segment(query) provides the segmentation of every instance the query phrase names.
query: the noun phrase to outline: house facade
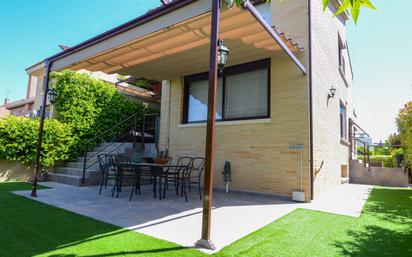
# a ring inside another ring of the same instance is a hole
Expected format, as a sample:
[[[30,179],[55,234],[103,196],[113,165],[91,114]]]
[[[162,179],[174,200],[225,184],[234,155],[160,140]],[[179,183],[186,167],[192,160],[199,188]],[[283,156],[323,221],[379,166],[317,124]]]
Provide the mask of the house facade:
[[[304,191],[307,202],[320,192],[341,184],[342,178],[348,176],[350,141],[348,137],[348,121],[353,112],[351,93],[352,72],[346,37],[345,24],[350,17],[345,13],[335,18],[333,14],[340,2],[333,0],[324,12],[321,0],[295,1],[252,1],[259,15],[250,10],[235,7],[221,12],[219,37],[230,50],[228,63],[220,74],[217,87],[215,165],[214,187],[224,188],[221,174],[226,160],[231,163],[232,180],[229,188],[235,190],[289,196],[295,191]],[[168,151],[175,158],[182,156],[205,156],[207,101],[211,1],[205,0],[175,0],[129,22],[47,59],[48,66],[39,67],[41,72],[65,69],[99,71],[109,74],[133,75],[162,81],[159,149]],[[263,22],[257,16],[263,16]]]
[[[303,145],[302,185],[308,201],[313,191],[314,196],[320,192],[342,183],[342,177],[348,177],[349,156],[348,121],[353,110],[351,97],[352,75],[349,53],[347,49],[345,24],[349,17],[345,13],[337,17],[332,16],[338,3],[331,3],[324,13],[321,1],[300,1],[272,1],[272,4],[261,4],[259,10],[266,14],[266,18],[277,31],[285,31],[285,36],[304,49],[297,56],[307,68],[311,66],[311,76],[300,76],[286,56],[281,56],[227,68],[227,74],[223,74],[218,89],[217,104],[215,186],[223,188],[222,173],[225,161],[231,162],[232,172],[231,188],[236,190],[276,194],[291,196],[292,192],[301,188],[300,152],[288,149],[292,145]],[[174,79],[163,83],[161,111],[161,147],[169,150],[172,155],[203,155],[205,146],[205,132],[206,128],[207,76],[198,74]],[[313,146],[313,172],[311,176],[310,151],[311,142]],[[328,95],[332,86],[337,91],[333,98]],[[308,12],[310,7],[311,13],[309,25]]]

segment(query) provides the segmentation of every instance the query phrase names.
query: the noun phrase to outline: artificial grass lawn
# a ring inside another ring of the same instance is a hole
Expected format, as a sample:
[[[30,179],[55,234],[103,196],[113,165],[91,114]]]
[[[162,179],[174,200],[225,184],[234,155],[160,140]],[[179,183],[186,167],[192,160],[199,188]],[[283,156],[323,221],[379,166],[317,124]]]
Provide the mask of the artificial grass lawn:
[[[313,211],[299,209],[225,248],[213,256],[370,256],[412,256],[412,190],[404,189],[375,188],[369,198],[360,218],[355,218]],[[17,256],[139,256],[208,256],[196,250],[184,248],[180,246],[111,225],[9,193],[9,191],[30,189],[30,185],[22,183],[0,183],[0,257]]]
[[[221,252],[221,256],[341,256],[392,256],[401,257],[412,256],[412,189],[395,189],[375,187],[364,207],[361,217],[357,218],[307,210],[299,209],[227,247]]]

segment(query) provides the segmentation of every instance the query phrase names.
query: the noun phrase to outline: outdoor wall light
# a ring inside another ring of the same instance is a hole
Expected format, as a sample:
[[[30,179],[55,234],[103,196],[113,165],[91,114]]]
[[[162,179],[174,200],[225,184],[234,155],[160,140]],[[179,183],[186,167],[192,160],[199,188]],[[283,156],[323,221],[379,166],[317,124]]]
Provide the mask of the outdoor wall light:
[[[234,4],[234,0],[221,0],[221,7],[224,9],[228,9],[232,8]]]
[[[328,98],[334,98],[336,93],[336,89],[337,90],[332,84],[332,87],[329,89]]]
[[[51,104],[54,104],[56,100],[57,93],[54,89],[50,89],[48,92],[48,97]]]
[[[225,67],[227,63],[228,57],[230,51],[229,50],[224,44],[223,40],[219,40],[218,43],[218,61],[217,59],[218,67],[219,71],[222,72]]]

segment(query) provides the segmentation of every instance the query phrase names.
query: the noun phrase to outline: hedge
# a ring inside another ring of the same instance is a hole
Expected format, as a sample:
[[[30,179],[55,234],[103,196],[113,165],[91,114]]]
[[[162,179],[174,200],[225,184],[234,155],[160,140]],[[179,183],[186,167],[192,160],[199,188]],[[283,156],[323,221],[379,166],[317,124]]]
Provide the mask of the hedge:
[[[152,112],[143,103],[132,100],[119,93],[112,84],[99,80],[93,78],[86,74],[81,74],[70,70],[66,70],[60,73],[51,73],[52,83],[51,87],[55,89],[57,93],[55,108],[57,112],[58,120],[70,126],[75,138],[75,142],[71,149],[70,154],[73,158],[82,153],[85,141],[93,138],[100,133],[110,128],[125,119],[135,114],[141,116],[145,113]],[[127,124],[116,129],[111,134],[105,135],[105,140],[110,140],[122,133],[126,133],[131,124]]]
[[[39,120],[13,116],[8,116],[8,117],[0,119],[0,159],[15,161],[30,165],[34,164],[36,151],[38,130],[39,126]],[[70,149],[74,142],[71,129],[67,124],[64,124],[56,120],[45,120],[44,126],[43,145],[43,154],[41,157],[41,162],[42,166],[51,166],[58,160],[64,160],[70,158]]]
[[[83,149],[86,141],[94,137],[101,132],[107,130],[121,121],[135,114],[141,116],[145,113],[152,112],[143,103],[132,100],[121,94],[111,84],[92,78],[88,75],[67,70],[60,73],[51,73],[52,80],[51,87],[55,89],[57,93],[55,107],[58,119],[45,120],[41,162],[42,166],[52,166],[57,161],[63,161],[70,160],[82,154]],[[27,164],[33,164],[35,160],[39,120],[22,117],[8,116],[10,117],[0,119],[0,159],[15,161]],[[102,140],[110,140],[122,133],[127,133],[133,123],[132,119],[131,122],[115,129],[112,133],[105,136]]]
[[[404,150],[404,163],[411,171],[412,167],[412,101],[409,101],[399,112],[399,113],[396,119],[400,139],[402,146]]]
[[[370,155],[370,162],[373,163],[383,163],[384,168],[385,167],[392,168],[396,167],[396,163],[395,159],[393,155]],[[364,160],[364,156],[362,155],[358,155],[358,159],[360,160]]]

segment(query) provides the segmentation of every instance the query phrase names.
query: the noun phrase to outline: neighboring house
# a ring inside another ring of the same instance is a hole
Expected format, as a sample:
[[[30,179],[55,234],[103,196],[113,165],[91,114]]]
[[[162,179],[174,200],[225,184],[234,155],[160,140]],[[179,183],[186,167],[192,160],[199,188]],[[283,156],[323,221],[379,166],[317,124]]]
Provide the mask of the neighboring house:
[[[20,116],[29,117],[33,115],[34,105],[34,90],[36,83],[36,79],[32,77],[29,77],[26,97],[27,98],[18,100],[11,102],[7,98],[4,100],[4,104],[0,107],[0,117],[2,116],[6,116],[10,114],[17,116]]]
[[[10,111],[7,109],[6,108],[3,104],[1,107],[0,105],[0,117],[5,117],[9,115],[10,115]]]
[[[160,100],[153,91],[130,85],[130,84],[122,82],[118,79],[118,74],[113,74],[109,75],[100,71],[96,71],[92,72],[85,69],[81,69],[77,71],[82,74],[86,74],[93,78],[105,81],[112,84],[116,87],[119,92],[127,96],[127,97],[141,101],[145,103],[153,109],[158,110],[160,105]],[[26,71],[30,78],[34,78],[38,85],[44,85],[45,68],[45,63],[42,61],[38,63],[27,68]],[[35,88],[34,107],[35,112],[39,115],[41,107],[43,96],[44,88],[43,86],[39,87],[35,87],[35,84],[29,84],[28,88],[29,87]],[[46,116],[47,116],[50,104],[47,99]]]
[[[321,0],[295,0],[291,1],[273,1],[269,5],[262,1],[254,1],[256,7],[267,22],[262,22],[252,11],[235,8],[221,11],[220,38],[230,50],[228,63],[219,80],[217,99],[216,154],[214,184],[216,188],[224,188],[221,174],[226,160],[231,162],[232,174],[231,189],[245,191],[291,196],[293,191],[303,188],[307,202],[319,192],[341,184],[343,174],[347,177],[350,155],[349,118],[353,118],[352,93],[352,70],[346,37],[345,25],[349,17],[347,13],[334,17],[339,1],[333,1],[324,12]],[[49,58],[51,71],[65,69],[99,71],[109,74],[118,74],[162,80],[161,116],[160,121],[160,150],[168,149],[171,156],[203,156],[205,151],[209,50],[211,0],[175,0],[144,15]],[[42,63],[27,70],[28,74],[45,76],[46,68]],[[295,65],[303,64],[307,71],[306,76]],[[293,149],[297,145],[303,145],[302,159],[299,151]]]

